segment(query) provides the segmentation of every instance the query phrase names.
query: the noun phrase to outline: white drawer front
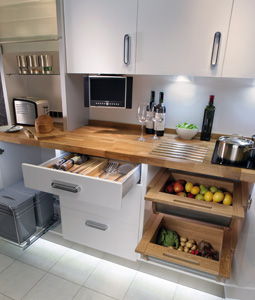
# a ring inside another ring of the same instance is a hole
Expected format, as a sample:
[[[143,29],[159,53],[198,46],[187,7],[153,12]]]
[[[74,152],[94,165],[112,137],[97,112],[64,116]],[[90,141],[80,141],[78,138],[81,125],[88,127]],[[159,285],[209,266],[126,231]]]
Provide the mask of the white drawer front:
[[[142,195],[142,185],[138,184],[133,187],[129,193],[122,199],[122,206],[121,210],[118,210],[104,207],[83,202],[73,201],[71,197],[60,197],[60,201],[61,207],[63,206],[67,208],[86,213],[99,216],[106,217],[113,220],[131,225],[139,226]]]
[[[42,166],[36,166],[24,163],[22,166],[24,181],[26,187],[32,188],[66,197],[69,197],[71,201],[83,202],[119,210],[121,209],[122,199],[137,183],[140,179],[140,165],[133,169],[123,181],[117,182],[110,180],[93,177],[86,175],[82,175],[56,170]]]
[[[132,260],[136,260],[137,254],[134,252],[138,242],[138,227],[115,221],[111,219],[77,211],[61,206],[62,225],[63,237],[68,240],[94,248],[108,253]]]

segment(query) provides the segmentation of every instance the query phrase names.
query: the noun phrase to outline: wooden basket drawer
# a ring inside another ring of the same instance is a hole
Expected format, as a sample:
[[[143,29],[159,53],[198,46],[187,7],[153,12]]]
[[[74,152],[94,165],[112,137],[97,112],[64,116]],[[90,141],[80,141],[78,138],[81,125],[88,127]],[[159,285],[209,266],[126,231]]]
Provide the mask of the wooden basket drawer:
[[[187,174],[180,172],[173,172],[167,168],[163,171],[161,170],[153,181],[154,183],[145,196],[145,200],[170,206],[177,210],[177,208],[183,209],[187,211],[195,211],[205,215],[208,220],[210,219],[210,215],[215,215],[214,219],[217,219],[217,215],[221,219],[227,218],[228,219],[239,219],[241,220],[245,218],[245,208],[242,199],[242,187],[240,182],[202,176]],[[176,181],[181,179],[198,185],[202,184],[208,186],[216,186],[233,194],[233,202],[231,206],[220,203],[206,202],[206,201],[170,194],[163,191],[168,181]]]
[[[57,170],[50,167],[61,158],[71,154],[69,153],[65,153],[60,156],[52,159],[44,163],[39,166],[23,163],[22,168],[25,185],[27,187],[32,188],[66,197],[69,197],[72,202],[88,203],[117,210],[121,210],[122,202],[123,197],[140,181],[140,165],[135,163],[131,163],[134,167],[130,172],[117,181],[113,181],[118,177],[118,174],[112,175],[106,179],[102,178],[98,178],[98,176],[103,170],[108,160],[104,158],[90,157],[98,162],[94,167],[89,167],[88,171],[82,175],[65,171]],[[118,161],[121,165],[126,162]]]
[[[74,210],[61,206],[62,225],[63,237],[68,240],[81,244],[131,260],[136,260],[137,254],[134,252],[138,242],[138,226],[134,226],[129,224],[116,221],[110,218],[102,217]]]
[[[136,249],[137,252],[143,255],[149,260],[151,257],[163,262],[168,262],[191,269],[211,274],[221,278],[230,278],[231,268],[231,250],[229,245],[231,244],[231,233],[223,228],[210,226],[206,225],[203,223],[184,219],[179,217],[167,216],[163,214],[153,214],[146,225],[144,235]],[[213,260],[208,258],[187,253],[159,245],[156,243],[159,231],[163,227],[169,230],[176,231],[179,236],[183,236],[195,240],[197,244],[203,240],[211,244],[214,250],[219,253],[219,260]]]

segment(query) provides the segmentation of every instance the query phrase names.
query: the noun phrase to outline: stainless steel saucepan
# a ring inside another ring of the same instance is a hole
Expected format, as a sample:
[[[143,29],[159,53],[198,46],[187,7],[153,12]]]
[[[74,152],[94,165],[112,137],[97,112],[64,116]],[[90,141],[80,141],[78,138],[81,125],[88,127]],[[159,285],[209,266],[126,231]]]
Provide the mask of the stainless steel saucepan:
[[[253,140],[247,139],[239,135],[234,135],[230,136],[223,136],[219,138],[219,145],[217,154],[220,159],[233,163],[236,163],[247,162],[251,154],[250,152],[254,150],[254,142]]]

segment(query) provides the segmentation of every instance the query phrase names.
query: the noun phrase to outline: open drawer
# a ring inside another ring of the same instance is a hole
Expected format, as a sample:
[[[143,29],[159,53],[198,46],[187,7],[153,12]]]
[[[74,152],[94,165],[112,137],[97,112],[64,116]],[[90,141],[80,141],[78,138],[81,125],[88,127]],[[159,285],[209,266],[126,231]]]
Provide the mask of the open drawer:
[[[203,223],[184,219],[179,217],[167,216],[163,214],[153,214],[146,224],[143,237],[137,247],[135,252],[142,254],[148,260],[152,260],[156,259],[160,263],[167,264],[171,263],[174,266],[180,266],[216,276],[218,279],[225,278],[230,278],[231,268],[231,250],[229,245],[231,244],[231,235],[229,231],[220,227],[210,226]],[[219,253],[219,260],[214,260],[204,257],[184,252],[157,244],[157,240],[159,232],[162,227],[169,230],[176,231],[179,236],[187,237],[189,239],[194,239],[198,245],[203,240],[211,244],[214,250]]]
[[[57,170],[52,168],[53,164],[63,157],[67,157],[71,153],[65,153],[60,156],[52,159],[38,166],[27,164],[26,163],[22,164],[22,168],[25,185],[27,187],[32,188],[66,197],[70,197],[70,201],[74,203],[83,202],[119,210],[121,209],[122,199],[140,180],[140,164],[132,163],[133,167],[126,175],[116,181],[118,174],[111,175],[106,179],[104,179],[105,176],[98,178],[108,161],[106,158],[89,157],[88,163],[92,161],[96,162],[86,168],[86,172],[80,173],[74,173],[67,171]],[[117,161],[120,165],[127,162]]]
[[[242,198],[242,186],[240,182],[209,177],[187,174],[180,172],[174,172],[168,169],[161,169],[152,181],[153,183],[145,196],[145,200],[152,201],[153,205],[154,211],[161,212],[178,216],[188,217],[190,216],[194,219],[220,225],[222,226],[229,227],[233,226],[232,221],[237,219],[242,220],[245,218],[245,209]],[[178,180],[184,180],[187,182],[191,182],[198,185],[202,184],[206,186],[215,186],[229,192],[233,195],[233,202],[231,206],[220,203],[207,202],[202,200],[180,196],[164,192],[164,188],[169,181],[176,181]]]

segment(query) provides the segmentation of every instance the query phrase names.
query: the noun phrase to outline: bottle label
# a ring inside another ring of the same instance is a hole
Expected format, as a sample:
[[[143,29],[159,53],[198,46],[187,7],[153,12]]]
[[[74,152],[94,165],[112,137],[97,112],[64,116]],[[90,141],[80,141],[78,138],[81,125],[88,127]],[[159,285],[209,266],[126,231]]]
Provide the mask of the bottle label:
[[[165,125],[165,113],[157,113],[156,112],[155,117],[157,123],[157,127],[156,130],[159,131],[164,131]]]
[[[154,113],[149,111],[147,111],[147,117],[146,128],[149,129],[153,129],[154,127],[153,121]]]

